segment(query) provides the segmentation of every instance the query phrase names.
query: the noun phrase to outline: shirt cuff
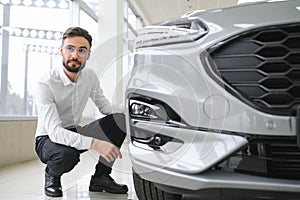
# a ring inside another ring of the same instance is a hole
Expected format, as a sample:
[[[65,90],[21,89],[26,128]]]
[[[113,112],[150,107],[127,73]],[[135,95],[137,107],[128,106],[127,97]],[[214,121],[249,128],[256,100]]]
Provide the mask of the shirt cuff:
[[[85,136],[83,136],[82,141],[82,149],[91,149],[91,145],[93,138]]]

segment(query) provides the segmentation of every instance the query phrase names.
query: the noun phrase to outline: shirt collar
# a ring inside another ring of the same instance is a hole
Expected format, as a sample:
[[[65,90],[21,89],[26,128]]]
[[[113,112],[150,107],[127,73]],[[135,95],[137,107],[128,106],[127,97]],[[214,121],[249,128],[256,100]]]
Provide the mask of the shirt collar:
[[[74,84],[73,83],[68,77],[65,73],[62,66],[61,68],[60,66],[59,73],[60,77],[62,81],[65,86],[70,84]]]

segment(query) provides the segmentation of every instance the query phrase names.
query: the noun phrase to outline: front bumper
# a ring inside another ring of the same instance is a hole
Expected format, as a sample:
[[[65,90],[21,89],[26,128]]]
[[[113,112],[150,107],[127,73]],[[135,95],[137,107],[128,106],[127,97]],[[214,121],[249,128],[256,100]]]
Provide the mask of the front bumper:
[[[134,170],[137,173],[144,179],[153,182],[166,191],[174,193],[190,194],[194,192],[198,193],[205,190],[216,189],[244,190],[251,191],[287,192],[296,193],[300,191],[300,180],[292,180],[284,178],[274,178],[257,175],[251,175],[232,170],[226,170],[232,167],[225,168],[219,168],[220,165],[226,163],[226,160],[235,155],[243,149],[247,148],[250,144],[246,137],[235,135],[224,134],[211,131],[204,131],[178,127],[166,126],[166,124],[153,123],[151,122],[134,120],[130,122],[131,140],[129,144],[129,149]],[[149,145],[142,137],[152,136],[155,138],[156,135],[172,138],[160,145]],[[132,136],[140,136],[139,140]],[[252,165],[257,165],[253,161]]]
[[[172,171],[164,168],[157,169],[157,167],[144,163],[135,159],[132,159],[133,168],[143,179],[159,184],[164,185],[163,189],[173,192],[188,193],[199,191],[207,189],[238,189],[266,191],[283,192],[300,192],[300,181],[296,180],[290,180],[271,178],[242,174],[238,173],[224,172],[216,170],[214,171],[209,170],[203,173],[195,174],[186,174],[179,172]],[[136,148],[131,143],[129,148]]]
[[[144,121],[140,121],[130,125],[133,136],[131,139],[130,152],[132,159],[153,166],[158,170],[162,168],[166,168],[174,171],[192,174],[193,173],[200,173],[212,167],[226,158],[247,144],[247,140],[240,136],[217,133],[209,131],[204,131],[173,127]],[[162,144],[154,145],[150,144],[149,138],[161,138],[161,140],[166,137],[171,138]]]

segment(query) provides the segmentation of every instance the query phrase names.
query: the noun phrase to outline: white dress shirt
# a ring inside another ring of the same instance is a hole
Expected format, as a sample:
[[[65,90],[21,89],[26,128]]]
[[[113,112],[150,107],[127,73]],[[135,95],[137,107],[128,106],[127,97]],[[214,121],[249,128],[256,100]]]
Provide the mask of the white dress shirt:
[[[84,149],[90,149],[92,138],[67,130],[66,127],[78,125],[81,121],[83,111],[87,103],[89,96],[102,114],[108,114],[112,113],[112,105],[103,94],[97,75],[90,69],[86,68],[80,72],[76,83],[73,83],[66,75],[63,70],[63,66],[52,70],[39,80],[37,84],[35,98],[36,96],[36,103],[38,115],[38,122],[36,132],[36,136],[48,135],[52,142],[74,147],[79,150]]]

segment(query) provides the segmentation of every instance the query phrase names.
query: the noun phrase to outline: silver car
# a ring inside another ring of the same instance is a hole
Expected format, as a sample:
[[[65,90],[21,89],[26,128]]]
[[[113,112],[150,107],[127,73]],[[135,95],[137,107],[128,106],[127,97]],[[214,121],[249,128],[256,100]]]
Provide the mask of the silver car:
[[[225,196],[236,195],[248,197],[264,198],[279,197],[285,199],[300,199],[300,0],[280,1],[276,0],[215,10],[190,12],[181,17],[145,27],[139,33],[135,42],[134,65],[126,92],[127,131],[131,134],[129,148],[134,172],[133,176],[136,193],[140,200],[163,200],[181,199],[185,194],[202,195]]]

